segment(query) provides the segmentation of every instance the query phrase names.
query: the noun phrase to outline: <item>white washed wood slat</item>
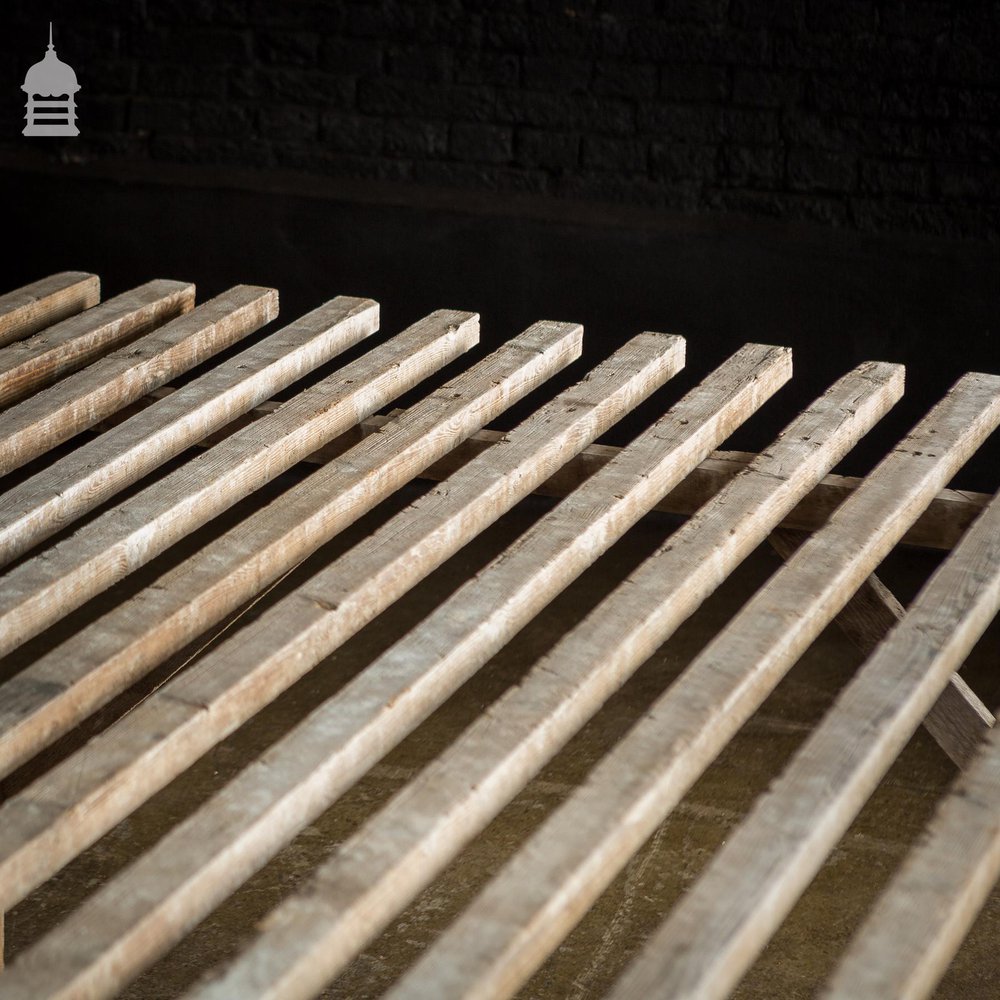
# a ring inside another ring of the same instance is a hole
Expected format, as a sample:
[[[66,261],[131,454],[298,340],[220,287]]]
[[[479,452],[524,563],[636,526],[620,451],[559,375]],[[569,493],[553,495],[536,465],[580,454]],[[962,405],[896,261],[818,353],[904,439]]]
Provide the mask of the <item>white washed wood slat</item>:
[[[1000,419],[1000,407],[992,393],[976,382],[960,384],[894,449],[832,516],[824,528],[809,537],[694,660],[595,769],[583,786],[546,821],[454,924],[389,994],[396,1000],[420,996],[485,998],[511,995],[539,967],[824,628],[892,548],[908,524],[954,474]]]
[[[782,349],[748,346],[660,419],[556,509],[547,514],[487,568],[467,583],[401,642],[375,662],[190,819],[174,830],[135,866],[89,900],[45,945],[49,955],[59,954],[58,967],[48,968],[44,993],[70,989],[110,994],[170,946],[404,736],[646,511],[664,492],[790,377],[790,356]],[[74,940],[71,952],[63,949],[59,939]]]
[[[995,716],[962,678],[956,672],[923,721],[925,727],[939,745],[958,766],[965,767],[972,758],[983,736],[995,723]],[[872,573],[860,586],[835,618],[838,625],[866,658],[904,615],[904,608],[876,574]],[[797,532],[778,529],[769,536],[770,543],[783,558],[788,558],[805,536]]]
[[[65,375],[83,367],[93,360],[191,310],[194,305],[194,287],[167,280],[154,280],[43,330],[28,338],[0,348],[0,407],[7,407],[31,395]],[[277,292],[272,292],[276,302]]]
[[[195,366],[231,344],[214,336],[215,326],[205,324],[203,316],[188,312],[116,350],[3,412],[0,434],[0,476],[8,473],[93,425],[111,413]],[[174,295],[193,298],[195,286],[176,282]]]
[[[97,437],[3,494],[0,510],[0,566],[7,563],[200,440],[377,330],[379,306],[370,300],[338,297],[210,370],[182,388]],[[226,320],[260,326],[277,316],[277,295],[261,311],[256,300],[233,310]]]
[[[910,854],[867,920],[862,924],[825,991],[820,992],[824,1000],[882,1000],[887,997],[923,998],[931,995],[1000,875],[1000,730],[994,729],[985,739],[974,759],[944,800],[918,846]]]
[[[415,384],[478,343],[478,320],[473,314],[442,311],[415,325],[373,351],[295,396],[266,419],[240,430],[100,516],[44,552],[41,558],[25,562],[5,574],[0,585],[0,655],[14,648],[161,553],[171,545],[279,475],[328,440]],[[362,316],[342,317],[344,323],[364,323]]]
[[[651,938],[615,989],[614,997],[717,997],[727,995],[762,949],[866,801],[1000,605],[1000,499],[994,500],[910,605],[906,616],[863,666],[781,776],[761,798],[659,930]],[[979,376],[990,388],[1000,406],[1000,378]],[[939,427],[942,438],[950,431]]]
[[[408,412],[405,429],[390,428],[335,464],[284,492],[281,505],[268,504],[67,640],[21,670],[0,687],[0,775],[7,774],[125,688],[267,586],[408,479],[481,420],[493,417],[513,390],[503,380],[523,376],[528,386],[568,363],[578,346],[557,340],[540,353],[526,358],[524,349],[498,352],[499,364],[489,361],[473,368],[472,378],[450,385],[458,391],[447,397],[436,392]],[[331,398],[335,417],[338,397],[355,402],[342,416],[378,406],[417,383],[447,359],[447,353],[479,335],[476,314],[440,312],[411,327],[400,346],[395,340],[341,370],[342,392]],[[444,356],[432,350],[402,368],[393,367],[395,355],[404,356],[424,337],[434,344],[433,330],[443,336]],[[353,315],[348,299],[324,320]],[[487,376],[495,376],[497,385],[482,383]],[[364,308],[351,321],[364,321]],[[400,450],[391,464],[393,445]]]
[[[965,490],[943,489],[902,537],[901,544],[950,550],[990,499],[990,494]],[[716,451],[702,462],[688,477],[656,505],[655,510],[685,516],[692,514],[753,460],[755,454],[738,451]],[[801,531],[816,531],[863,480],[857,477],[829,474],[783,519],[781,527]],[[617,454],[619,447],[595,443],[575,457],[536,490],[540,495],[562,498]],[[484,428],[423,473],[421,478],[440,480],[497,440],[501,432]],[[375,415],[360,422],[358,426],[306,458],[306,462],[321,465],[389,420],[389,416]],[[175,390],[164,386],[133,405],[142,409]],[[274,409],[277,404],[265,402],[246,415],[246,421],[259,419]],[[108,424],[117,421],[127,409],[108,418]]]
[[[587,719],[764,538],[781,518],[900,396],[904,374],[900,366],[868,363],[843,378],[785,429],[782,435],[741,475],[735,478],[531,669],[522,682],[494,703],[439,757],[333,854],[304,886],[264,919],[261,935],[228,968],[194,992],[204,1000],[226,996],[311,997],[399,912],[568,740]]]
[[[269,657],[261,664],[255,655],[287,624],[269,617],[266,625],[246,629],[161,688],[136,710],[0,808],[0,908],[8,908],[311,668],[325,654]],[[307,597],[307,609],[319,613],[327,634],[307,637],[333,647],[361,627],[525,494],[568,455],[583,447],[668,376],[661,354],[632,360],[618,355],[511,431],[491,458],[472,464],[447,488],[434,491],[334,564],[357,584],[340,615]],[[283,496],[278,522],[258,521],[263,533],[239,531],[223,552],[244,547],[243,561],[219,575],[215,565],[198,563],[211,585],[210,598],[247,584],[239,576],[259,577],[271,564],[257,559],[303,551],[301,538],[333,533],[400,485],[399,474],[413,474],[464,435],[579,354],[582,330],[578,325],[540,322],[437,392],[421,414],[434,413],[441,433],[430,435],[417,407],[305,482],[321,488],[320,501],[308,491]],[[169,648],[190,615],[200,612],[172,590],[154,586],[146,591],[155,602],[165,593],[173,615],[155,613],[157,644]],[[133,643],[122,669],[127,669],[145,635]],[[253,655],[242,645],[252,635]]]
[[[29,336],[44,328],[98,304],[100,300],[100,281],[98,276],[84,272],[67,271],[52,275],[13,291],[0,295],[0,347]]]

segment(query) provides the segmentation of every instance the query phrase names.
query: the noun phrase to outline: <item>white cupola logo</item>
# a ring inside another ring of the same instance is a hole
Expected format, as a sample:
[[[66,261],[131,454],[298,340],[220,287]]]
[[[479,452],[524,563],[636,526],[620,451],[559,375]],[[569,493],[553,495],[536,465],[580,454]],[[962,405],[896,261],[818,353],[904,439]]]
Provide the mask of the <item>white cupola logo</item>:
[[[73,69],[57,57],[52,40],[52,25],[50,21],[49,26],[49,44],[44,58],[29,68],[21,89],[27,93],[26,118],[27,123],[22,133],[27,136],[76,136],[80,134],[76,124],[75,94],[81,89]]]

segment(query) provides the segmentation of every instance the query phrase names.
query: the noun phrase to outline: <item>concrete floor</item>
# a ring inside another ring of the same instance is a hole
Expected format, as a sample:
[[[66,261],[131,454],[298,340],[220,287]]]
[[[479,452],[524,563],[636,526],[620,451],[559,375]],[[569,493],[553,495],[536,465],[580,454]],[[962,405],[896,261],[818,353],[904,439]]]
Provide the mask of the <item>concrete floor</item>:
[[[858,664],[858,656],[834,626],[819,639],[519,996],[540,1000],[600,996],[815,725]],[[676,521],[655,514],[642,522],[424,724],[124,994],[136,1000],[176,996],[206,969],[236,953],[253,935],[254,923],[299,885],[321,861],[456,736],[673,529]],[[12,959],[110,876],[129,863],[423,616],[548,508],[549,502],[532,496],[256,717],[7,915],[7,958]],[[322,995],[357,1000],[380,995],[451,920],[528,835],[555,809],[651,702],[780,563],[766,546],[757,552],[661,649],[485,831]],[[742,998],[808,997],[831,970],[854,929],[915,840],[957,772],[923,730],[919,731],[736,994]],[[965,1000],[996,998],[1000,979],[1000,892],[994,891],[936,995]],[[67,620],[57,631],[66,634],[135,587],[252,509],[244,504]],[[415,496],[415,487],[401,492],[320,552],[241,620],[241,624]],[[884,579],[904,602],[911,597],[941,555],[908,549],[893,554],[883,568]],[[991,707],[1000,703],[996,658],[1000,630],[996,621],[968,663],[965,676]],[[129,699],[118,699],[84,734],[92,732],[125,710]],[[33,656],[54,638],[47,634],[26,647],[22,657]],[[31,777],[30,766],[2,789],[8,793]],[[290,473],[264,492],[274,496],[293,481]],[[184,659],[179,655],[148,682],[165,676]],[[12,656],[0,672],[15,671],[22,660]],[[50,754],[61,757],[75,742],[68,739]]]

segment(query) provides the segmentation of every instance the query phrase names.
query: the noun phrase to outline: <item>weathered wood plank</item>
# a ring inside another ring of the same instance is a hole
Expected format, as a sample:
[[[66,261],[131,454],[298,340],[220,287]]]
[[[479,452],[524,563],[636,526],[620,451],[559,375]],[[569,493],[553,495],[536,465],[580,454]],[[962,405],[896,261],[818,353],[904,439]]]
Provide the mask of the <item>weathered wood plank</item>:
[[[398,419],[333,463],[284,493],[281,504],[265,507],[129,600],[14,677],[0,692],[0,774],[5,774],[286,572],[471,432],[575,359],[581,350],[578,329],[534,327],[409,409]]]
[[[44,553],[44,558],[26,561],[5,575],[0,600],[0,654],[6,653],[148,561],[190,532],[271,480],[357,420],[359,413],[368,413],[473,346],[478,338],[478,325],[469,313],[439,312],[288,401],[267,419],[241,430],[108,511]],[[369,319],[349,301],[322,321],[366,325]]]
[[[64,988],[114,991],[173,943],[425,717],[633,523],[675,482],[790,377],[790,356],[782,349],[748,346],[643,433],[611,463],[534,526],[412,632],[306,720],[195,815],[173,831],[124,876],[95,895],[56,934],[75,940],[72,959],[53,934],[45,946],[50,954],[60,954],[59,970],[50,969],[48,990]]]
[[[950,550],[987,503],[991,495],[979,492],[943,489],[902,537],[901,544]],[[657,504],[654,510],[684,516],[690,516],[756,457],[752,453],[733,451],[716,451],[698,466],[688,477]],[[860,478],[829,474],[782,520],[781,527],[801,531],[816,531],[825,524],[830,515],[860,484]],[[570,461],[534,492],[542,495],[563,497],[617,454],[619,448],[595,443]],[[493,443],[500,435],[498,431],[481,430],[424,472],[420,478],[440,480]],[[344,434],[344,441],[335,440],[307,458],[307,463],[322,464],[382,425],[390,417],[375,415]],[[248,422],[270,413],[275,404],[265,402],[245,417]],[[144,406],[172,390],[165,387],[135,405]]]
[[[582,787],[560,807],[391,993],[395,1000],[417,996],[508,996],[535,971],[660,823],[891,548],[918,511],[948,481],[1000,417],[1000,410],[986,393],[951,394],[879,465],[820,531],[810,537],[707,646],[597,767]]]
[[[963,768],[971,761],[983,736],[995,724],[995,717],[957,672],[924,719],[924,725],[953,762]],[[861,585],[834,620],[852,642],[866,657],[904,615],[904,608],[874,572]],[[783,558],[788,559],[805,537],[801,533],[778,529],[769,538],[770,543]]]
[[[888,997],[922,998],[931,995],[1000,875],[1000,730],[989,732],[974,759],[941,804],[921,843],[915,848],[855,937],[823,995],[824,1000],[881,1000]]]
[[[29,396],[67,374],[83,367],[93,360],[191,310],[194,305],[194,286],[172,281],[154,280],[43,330],[27,339],[0,348],[0,407],[6,407]]]
[[[339,297],[209,371],[181,389],[96,438],[4,494],[0,517],[0,567],[29,549],[236,417],[373,332],[378,328],[378,306],[370,300]],[[276,318],[278,295],[261,291],[260,295],[238,304],[219,322],[240,324],[247,333]]]
[[[44,328],[98,304],[100,300],[100,281],[98,276],[89,273],[68,271],[46,277],[14,291],[0,295],[0,347],[33,334]]]
[[[438,758],[332,855],[305,887],[272,912],[263,924],[263,933],[226,971],[197,994],[203,998],[227,996],[313,995],[480,831],[597,709],[754,548],[788,509],[838,460],[902,393],[902,368],[869,363],[844,378],[793,422],[744,474],[731,482],[530,670],[526,677],[491,706]]]
[[[7,410],[3,415],[3,434],[0,438],[0,475],[17,468],[94,424],[121,406],[138,398],[228,346],[225,342],[208,336],[202,319],[188,313],[145,335]],[[177,283],[179,295],[193,294],[193,286]]]
[[[74,689],[47,721],[57,727],[97,687],[116,681],[174,651],[372,507],[461,439],[580,355],[582,329],[572,324],[539,323],[421,401],[382,431],[286,493],[281,504],[268,506],[104,619],[88,632],[86,644],[66,644],[63,657],[49,658],[49,672],[37,676],[51,701],[69,673]],[[193,760],[266,703],[312,665],[303,659],[282,656],[248,671],[248,655],[227,644],[187,670],[86,747],[0,808],[0,909],[8,907],[99,836]],[[356,554],[359,602],[336,620],[344,633],[356,630],[473,535],[478,524],[455,514],[450,491],[438,490],[422,502],[428,516],[405,520],[406,533],[385,531],[389,571],[369,580],[370,562],[382,552],[371,542]],[[539,412],[498,447],[499,470],[490,483],[511,505],[532,488],[529,469],[536,460],[543,475],[566,454],[585,445],[612,420],[614,406],[580,408],[571,392]],[[650,379],[649,364],[643,371],[624,374],[616,403]],[[83,673],[75,667],[81,657],[91,661]],[[541,458],[536,454],[539,437],[545,437]]]
[[[866,662],[779,779],[765,793],[658,932],[653,935],[614,993],[616,997],[726,996],[758,954],[820,867],[943,689],[951,675],[1000,607],[1000,501],[997,497],[974,524],[910,606],[906,616]],[[964,376],[969,397],[979,396],[983,409],[980,421],[995,424],[1000,415],[1000,377]],[[956,429],[941,422],[937,436],[946,441]],[[922,465],[933,460],[933,453],[911,456]],[[969,421],[971,414],[955,411],[954,420]]]

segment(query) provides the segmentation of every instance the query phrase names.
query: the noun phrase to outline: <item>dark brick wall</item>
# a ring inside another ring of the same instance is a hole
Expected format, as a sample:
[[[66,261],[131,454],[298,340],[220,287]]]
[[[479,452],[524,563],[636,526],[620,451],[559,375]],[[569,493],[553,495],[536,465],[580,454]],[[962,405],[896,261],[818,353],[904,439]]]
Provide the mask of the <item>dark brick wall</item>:
[[[0,49],[3,89],[0,149],[16,153],[31,144],[70,161],[107,157],[298,170],[312,173],[660,206],[687,212],[730,212],[814,221],[864,230],[1000,239],[1000,2],[911,0],[529,0],[520,3],[227,0],[127,0],[123,2],[6,0]],[[46,20],[55,19],[58,52],[78,71],[80,140],[25,139],[20,135],[23,73],[44,51]]]

